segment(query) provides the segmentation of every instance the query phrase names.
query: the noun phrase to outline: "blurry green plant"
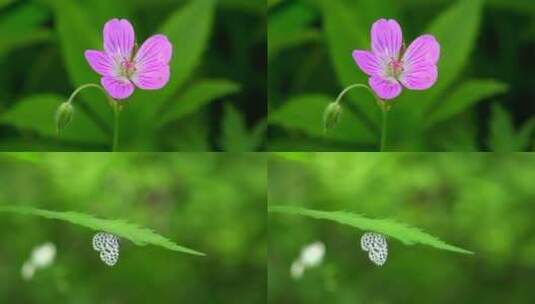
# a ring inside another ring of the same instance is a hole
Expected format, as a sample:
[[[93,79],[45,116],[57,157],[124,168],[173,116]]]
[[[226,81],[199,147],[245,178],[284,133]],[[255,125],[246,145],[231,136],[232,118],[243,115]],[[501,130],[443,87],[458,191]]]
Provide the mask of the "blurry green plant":
[[[319,219],[329,220],[354,227],[366,231],[374,231],[397,239],[406,245],[421,244],[444,250],[467,254],[473,254],[473,252],[445,243],[436,237],[424,232],[417,228],[414,228],[402,223],[397,222],[391,219],[373,219],[367,218],[358,214],[342,211],[322,211],[290,206],[269,206],[269,212],[283,213],[304,216]]]
[[[90,215],[77,212],[61,212],[45,210],[27,207],[15,206],[0,206],[0,212],[7,212],[38,216],[50,219],[55,219],[64,221],[89,228],[93,230],[108,232],[120,237],[131,241],[138,246],[144,246],[148,244],[159,246],[171,250],[188,254],[204,256],[206,254],[179,245],[147,228],[142,228],[136,225],[127,222],[123,220],[110,220],[97,218]]]

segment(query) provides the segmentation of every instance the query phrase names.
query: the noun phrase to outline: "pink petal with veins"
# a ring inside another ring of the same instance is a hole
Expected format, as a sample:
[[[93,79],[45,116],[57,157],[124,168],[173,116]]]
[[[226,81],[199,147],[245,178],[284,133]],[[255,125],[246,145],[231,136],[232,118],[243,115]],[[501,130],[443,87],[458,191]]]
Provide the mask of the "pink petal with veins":
[[[161,89],[169,81],[170,73],[169,62],[172,56],[172,46],[168,39],[163,35],[154,35],[144,42],[135,56],[134,60],[136,67],[136,73],[133,75],[132,80],[139,88],[149,90]]]
[[[372,52],[360,50],[353,50],[353,58],[361,70],[370,76],[379,74],[381,70],[380,63],[378,59]]]
[[[112,19],[105,24],[103,33],[104,39],[104,49],[108,55],[117,60],[118,58],[127,60],[131,59],[132,53],[134,47],[135,39],[134,29],[128,20],[124,19]]]
[[[112,98],[119,100],[128,98],[133,92],[135,87],[128,79],[124,78],[116,77],[106,76],[101,78],[101,84],[106,90]]]
[[[399,54],[403,41],[401,28],[400,27],[396,20],[390,19],[388,20],[384,19],[380,19],[372,25],[371,34],[372,51],[378,58],[385,59],[398,58]]]
[[[435,38],[431,35],[422,35],[412,42],[403,56],[403,72],[400,76],[399,81],[406,87],[413,90],[424,90],[429,88],[436,82],[438,75],[437,67],[436,64],[440,55],[440,47]]]
[[[84,54],[86,59],[93,70],[99,74],[103,76],[110,76],[114,75],[114,62],[105,52],[93,50],[87,50]]]
[[[385,100],[392,99],[398,96],[401,92],[402,88],[398,81],[394,79],[389,79],[376,75],[369,77],[369,85],[373,90],[380,98]]]

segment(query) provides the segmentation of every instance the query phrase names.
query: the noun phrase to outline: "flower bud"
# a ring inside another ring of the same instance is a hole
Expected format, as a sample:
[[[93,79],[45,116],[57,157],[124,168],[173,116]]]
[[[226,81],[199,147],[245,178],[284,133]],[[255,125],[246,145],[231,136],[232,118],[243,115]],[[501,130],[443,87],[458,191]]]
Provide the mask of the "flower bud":
[[[324,112],[323,118],[324,122],[324,128],[325,132],[326,130],[334,128],[338,122],[340,117],[341,111],[341,106],[336,102],[331,102],[326,108]]]
[[[56,111],[55,118],[56,126],[58,134],[71,122],[74,110],[73,105],[69,102],[65,102],[60,105]]]

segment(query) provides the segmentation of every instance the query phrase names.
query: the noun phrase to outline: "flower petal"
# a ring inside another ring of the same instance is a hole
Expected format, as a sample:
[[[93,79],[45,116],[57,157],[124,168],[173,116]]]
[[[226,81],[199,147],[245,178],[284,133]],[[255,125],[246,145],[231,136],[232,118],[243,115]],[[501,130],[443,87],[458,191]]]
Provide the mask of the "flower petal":
[[[169,80],[170,74],[169,62],[172,55],[172,46],[168,39],[163,35],[154,35],[145,41],[136,55],[134,61],[136,65],[136,73],[133,75],[132,80],[139,88],[149,90],[161,89]]]
[[[106,76],[101,78],[101,84],[106,90],[112,98],[119,100],[128,98],[133,92],[135,87],[128,79],[124,78]]]
[[[361,70],[368,75],[372,76],[373,75],[379,74],[380,70],[380,64],[377,58],[372,52],[359,50],[354,50],[352,54],[355,61]]]
[[[409,89],[414,90],[424,90],[429,88],[436,82],[438,75],[437,68],[435,64],[423,64],[419,63],[414,65],[407,65],[403,73],[401,74],[399,79],[402,84]]]
[[[413,65],[420,64],[436,64],[439,58],[440,54],[440,46],[434,36],[427,34],[418,37],[411,43],[405,52],[403,56],[402,61],[407,64]]]
[[[115,59],[119,59],[117,57],[121,59],[131,59],[132,53],[134,47],[135,39],[134,29],[128,20],[124,19],[112,19],[105,24],[104,29],[104,50],[111,56]]]
[[[166,85],[169,80],[170,76],[170,70],[168,65],[161,65],[163,66],[156,67],[156,66],[152,69],[147,68],[143,71],[137,72],[132,78],[132,80],[135,84],[138,87],[145,90],[154,90],[159,89]]]
[[[87,50],[84,54],[86,59],[93,70],[99,74],[103,76],[112,76],[114,69],[114,62],[105,52],[93,50]]]
[[[398,96],[401,92],[402,88],[398,81],[394,79],[390,79],[386,78],[376,75],[369,78],[369,84],[373,90],[380,98],[385,100],[392,99]]]
[[[374,54],[382,59],[398,59],[400,50],[403,42],[402,36],[402,32],[400,27],[396,20],[390,19],[388,20],[384,19],[380,19],[372,25],[371,33],[372,49]]]
[[[172,46],[171,44],[165,35],[158,34],[150,37],[143,43],[135,56],[134,61],[135,62],[142,65],[156,62],[164,64],[169,64],[172,54]]]

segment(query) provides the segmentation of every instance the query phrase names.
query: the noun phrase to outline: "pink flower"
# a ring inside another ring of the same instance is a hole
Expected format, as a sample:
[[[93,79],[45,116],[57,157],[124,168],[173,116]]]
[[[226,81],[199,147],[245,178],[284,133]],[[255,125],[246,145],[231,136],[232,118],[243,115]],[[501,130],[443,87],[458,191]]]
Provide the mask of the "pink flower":
[[[152,36],[146,40],[136,53],[134,49],[135,41],[134,29],[127,19],[112,19],[105,24],[103,31],[104,41],[104,51],[90,50],[85,51],[85,57],[92,69],[102,76],[101,83],[112,98],[119,100],[127,98],[134,92],[134,85],[141,89],[148,90],[154,90],[162,88],[168,82],[170,75],[169,62],[172,55],[172,46],[166,36],[160,34]]]
[[[401,93],[402,88],[401,84],[405,87],[412,90],[424,90],[430,88],[437,80],[438,73],[436,65],[440,54],[440,47],[434,36],[428,34],[422,35],[415,39],[403,53],[402,48],[403,41],[401,28],[396,20],[379,19],[372,25],[371,34],[371,51],[357,50],[353,51],[353,57],[360,69],[369,76],[369,84],[379,97],[383,99],[393,99]]]

